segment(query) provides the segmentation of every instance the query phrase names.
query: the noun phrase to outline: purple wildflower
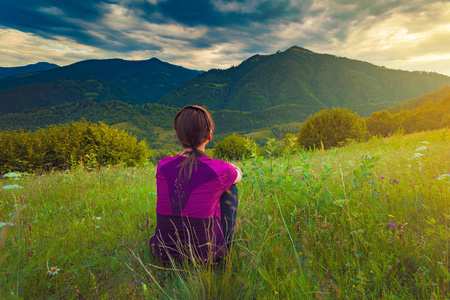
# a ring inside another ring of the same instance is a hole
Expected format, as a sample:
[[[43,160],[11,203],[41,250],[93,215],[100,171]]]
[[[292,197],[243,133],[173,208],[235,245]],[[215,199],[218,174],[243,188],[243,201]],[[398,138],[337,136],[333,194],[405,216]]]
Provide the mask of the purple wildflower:
[[[381,179],[384,179],[385,177],[386,176],[381,176]]]
[[[387,223],[388,228],[389,227],[393,227],[392,228],[396,227],[396,224],[392,222],[391,222]]]

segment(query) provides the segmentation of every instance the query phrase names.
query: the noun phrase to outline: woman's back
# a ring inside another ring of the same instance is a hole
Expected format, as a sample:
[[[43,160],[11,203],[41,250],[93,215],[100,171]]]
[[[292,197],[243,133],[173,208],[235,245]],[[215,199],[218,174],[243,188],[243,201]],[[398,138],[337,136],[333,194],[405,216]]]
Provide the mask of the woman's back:
[[[154,235],[151,239],[150,244],[153,252],[164,259],[171,257],[187,258],[206,261],[215,261],[221,256],[225,254],[227,249],[221,224],[221,215],[220,196],[233,185],[238,175],[235,168],[229,163],[207,157],[198,157],[190,178],[187,182],[182,171],[180,175],[180,166],[186,158],[183,154],[172,157],[167,157],[161,160],[157,168],[157,205],[156,209],[157,215],[157,227]]]

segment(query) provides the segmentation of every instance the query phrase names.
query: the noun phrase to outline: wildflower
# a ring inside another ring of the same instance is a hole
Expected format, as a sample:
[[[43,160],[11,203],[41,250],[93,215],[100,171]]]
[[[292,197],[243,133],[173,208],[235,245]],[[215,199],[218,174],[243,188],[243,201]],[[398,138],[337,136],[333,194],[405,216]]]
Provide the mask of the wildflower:
[[[414,150],[417,151],[424,151],[428,149],[426,146],[422,146],[416,149]]]
[[[392,222],[391,222],[387,223],[388,228],[389,227],[393,227],[392,228],[396,227],[396,224]]]
[[[421,157],[425,155],[421,153],[416,153],[409,159],[416,159]]]
[[[60,269],[57,268],[57,266],[52,267],[50,270],[47,271],[48,274],[53,275],[57,274],[57,273]]]
[[[354,253],[357,255],[359,255],[359,252],[357,251]]]
[[[450,179],[450,174],[444,174],[440,176],[436,179],[438,180],[442,180],[448,178],[446,179]]]
[[[385,177],[386,176],[381,176],[381,179],[384,179]]]
[[[2,187],[2,190],[13,189],[23,188],[23,187],[16,184],[12,184],[14,185],[6,185]]]
[[[99,220],[102,218],[100,217],[95,218],[98,220]]]
[[[22,174],[13,172],[8,172],[10,173],[7,173],[3,175],[2,176],[2,177],[13,178],[18,178],[22,177]]]

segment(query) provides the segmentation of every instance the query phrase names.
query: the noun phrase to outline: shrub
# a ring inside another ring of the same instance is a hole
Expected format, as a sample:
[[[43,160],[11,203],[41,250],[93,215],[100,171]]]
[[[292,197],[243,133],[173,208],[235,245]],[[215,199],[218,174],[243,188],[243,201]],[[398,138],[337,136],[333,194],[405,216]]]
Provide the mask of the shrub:
[[[137,142],[137,138],[124,131],[120,131],[103,123],[98,124],[82,121],[58,126],[53,125],[43,129],[38,129],[34,133],[21,131],[8,131],[0,132],[0,173],[15,171],[35,171],[39,169],[67,169],[80,162],[89,167],[95,167],[99,165],[116,164],[122,163],[131,166],[147,160],[151,153],[145,141]]]
[[[330,110],[326,109],[318,112],[313,116],[310,116],[304,124],[298,134],[298,144],[308,149],[321,148],[321,142],[323,142],[324,148],[329,148],[347,144],[350,140],[361,141],[365,139],[367,135],[367,131],[365,123],[356,113],[352,113],[350,109],[344,108],[334,108]]]
[[[250,144],[255,142],[245,138],[237,134],[232,135],[225,138],[221,141],[216,143],[214,149],[214,157],[219,159],[230,160],[239,160],[243,158],[249,158],[251,155]]]

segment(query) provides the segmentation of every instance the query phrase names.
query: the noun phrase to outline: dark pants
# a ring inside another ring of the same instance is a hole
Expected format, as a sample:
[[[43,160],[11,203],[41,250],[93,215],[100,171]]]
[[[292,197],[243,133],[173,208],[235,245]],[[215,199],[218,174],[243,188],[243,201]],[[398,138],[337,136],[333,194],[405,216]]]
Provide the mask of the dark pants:
[[[237,212],[238,204],[238,189],[234,183],[230,188],[230,189],[223,193],[220,198],[221,216],[221,223],[224,235],[225,241],[229,249],[233,241],[234,229],[235,229]]]

